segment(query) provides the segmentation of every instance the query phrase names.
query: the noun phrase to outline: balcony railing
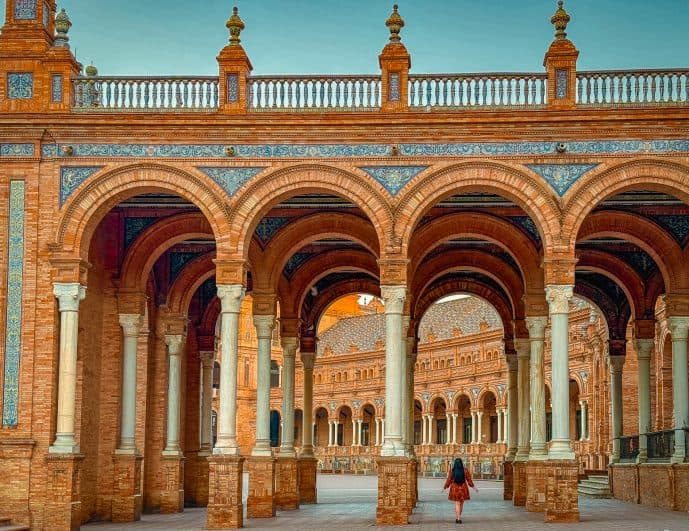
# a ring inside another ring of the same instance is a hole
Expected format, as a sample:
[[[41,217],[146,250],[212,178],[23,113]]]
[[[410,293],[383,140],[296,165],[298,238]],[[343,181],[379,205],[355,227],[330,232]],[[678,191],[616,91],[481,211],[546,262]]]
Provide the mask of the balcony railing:
[[[546,82],[548,76],[543,73],[487,73],[485,74],[449,74],[415,75],[409,77],[409,106],[414,107],[430,108],[499,107],[528,106],[532,107],[545,105],[547,98]]]
[[[577,73],[577,104],[582,105],[598,106],[605,105],[654,105],[685,104],[689,103],[689,69],[675,70],[610,71],[590,71]]]
[[[218,77],[168,77],[164,78],[150,77],[87,77],[74,80],[74,109],[84,110],[161,111],[167,110],[178,111],[211,111],[218,109]]]
[[[675,430],[664,430],[647,434],[648,448],[648,459],[669,460],[674,453],[675,443]]]
[[[639,435],[634,435],[632,436],[628,436],[620,437],[620,459],[623,461],[635,461],[639,453]]]
[[[367,76],[360,76],[263,76],[250,78],[248,104],[249,110],[257,111],[262,110],[348,110],[359,111],[379,108],[381,103],[381,76]]]
[[[192,111],[216,111],[223,96],[219,94],[218,77],[78,77],[73,82],[73,109],[83,111],[175,112]],[[409,75],[407,106],[417,110],[453,110],[511,108],[545,108],[548,104],[547,73],[479,73],[475,74],[443,74]],[[247,112],[284,111],[355,112],[380,110],[383,103],[381,76],[377,75],[311,76],[254,76],[247,80]],[[577,71],[576,102],[581,107],[689,105],[689,69],[670,70],[606,71]]]

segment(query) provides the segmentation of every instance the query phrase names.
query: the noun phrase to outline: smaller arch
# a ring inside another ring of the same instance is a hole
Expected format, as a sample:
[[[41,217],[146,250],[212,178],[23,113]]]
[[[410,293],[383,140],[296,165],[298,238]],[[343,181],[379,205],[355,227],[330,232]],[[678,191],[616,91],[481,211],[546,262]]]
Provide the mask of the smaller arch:
[[[183,268],[171,287],[167,297],[168,301],[167,305],[171,312],[186,315],[192,298],[200,286],[207,280],[215,275],[215,265],[213,261],[213,253],[206,253],[192,260]]]

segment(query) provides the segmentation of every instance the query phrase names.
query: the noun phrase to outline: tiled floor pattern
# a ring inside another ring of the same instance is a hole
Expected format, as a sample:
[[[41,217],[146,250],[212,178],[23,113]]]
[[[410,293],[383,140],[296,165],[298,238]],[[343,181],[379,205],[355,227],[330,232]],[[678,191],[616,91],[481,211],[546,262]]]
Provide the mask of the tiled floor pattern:
[[[522,508],[514,508],[510,502],[502,501],[502,483],[490,481],[477,481],[479,494],[472,493],[472,500],[466,503],[461,525],[455,524],[453,504],[447,501],[447,494],[441,491],[444,479],[420,479],[420,502],[410,520],[410,525],[397,528],[376,528],[375,520],[377,478],[369,476],[318,476],[319,504],[303,506],[299,511],[279,512],[277,518],[245,520],[245,528],[257,530],[278,529],[290,529],[308,531],[353,531],[378,529],[414,531],[420,530],[437,531],[451,529],[483,531],[499,530],[534,531],[547,529],[561,531],[575,530],[582,531],[618,530],[633,531],[689,531],[689,514],[662,510],[610,500],[598,500],[580,497],[581,522],[577,524],[544,524],[542,514],[529,513]],[[110,523],[94,523],[83,527],[97,531],[132,529],[166,530],[171,529],[195,530],[203,529],[206,515],[205,509],[189,508],[182,513],[174,515],[144,515],[141,521],[133,524],[114,525]]]

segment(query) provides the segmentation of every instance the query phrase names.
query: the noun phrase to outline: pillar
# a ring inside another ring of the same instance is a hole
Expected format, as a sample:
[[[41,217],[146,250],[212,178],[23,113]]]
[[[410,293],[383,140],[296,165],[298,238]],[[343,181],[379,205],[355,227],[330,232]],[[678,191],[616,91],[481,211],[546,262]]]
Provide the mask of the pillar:
[[[613,449],[611,460],[614,464],[620,461],[620,437],[622,436],[623,420],[622,395],[622,373],[625,357],[618,355],[608,357],[610,367],[611,377],[611,383],[610,387],[612,410],[612,427]]]
[[[212,456],[208,458],[209,476],[209,486],[206,528],[211,529],[238,528],[243,526],[243,505],[242,501],[244,458],[240,457],[237,439],[236,413],[237,407],[237,377],[239,313],[245,290],[241,284],[217,284],[217,294],[221,304],[220,327],[220,339],[221,355],[218,428],[218,436]]]
[[[498,431],[497,438],[497,442],[500,443],[502,442],[503,434],[503,410],[498,408],[497,413],[497,425]]]
[[[221,355],[219,405],[218,436],[213,452],[217,455],[239,455],[239,446],[237,440],[236,414],[237,408],[237,377],[239,312],[246,289],[240,284],[232,285],[217,285],[217,293],[221,303],[221,324],[220,335]],[[225,470],[231,470],[235,466],[240,467],[240,476],[244,461],[222,463],[218,461],[217,469],[220,474]],[[236,516],[232,515],[231,519],[236,520]],[[218,522],[224,518],[218,517]]]
[[[648,458],[648,448],[647,433],[651,431],[651,405],[650,386],[651,382],[650,371],[650,360],[654,345],[654,339],[637,339],[635,342],[635,350],[637,354],[638,362],[638,391],[639,425],[638,431],[639,435],[639,453],[637,457],[637,462],[642,463],[646,462]]]
[[[179,335],[165,335],[165,342],[168,348],[168,385],[166,442],[162,455],[162,463],[164,482],[161,494],[161,513],[171,513],[182,512],[184,505],[184,460],[180,445],[181,363],[182,343],[185,336]]]
[[[518,387],[517,391],[518,395],[519,412],[518,416],[519,420],[518,445],[515,461],[527,462],[529,456],[530,428],[530,368],[530,341],[522,339],[515,340],[515,346],[517,350],[518,366]]]
[[[545,392],[544,356],[545,336],[545,330],[547,322],[547,317],[527,317],[525,321],[529,332],[530,354],[530,414],[531,418],[530,431],[530,441],[529,460],[547,460],[546,437],[546,415]]]
[[[282,440],[278,458],[275,467],[276,474],[275,483],[275,505],[278,510],[296,510],[299,506],[299,493],[298,466],[294,444],[294,399],[295,377],[295,359],[298,342],[297,337],[283,337],[281,341],[283,352],[282,387],[283,391],[282,412],[283,425],[282,430]]]
[[[580,408],[581,412],[580,425],[580,433],[581,431],[580,441],[586,441],[587,417],[587,402],[584,400],[580,400]]]
[[[302,338],[301,357],[304,372],[303,385],[303,413],[302,448],[298,459],[299,499],[299,504],[312,504],[317,502],[316,476],[317,472],[317,460],[314,455],[313,444],[313,371],[315,355],[315,343],[307,346],[305,338]]]
[[[513,355],[507,355],[508,373],[508,383],[507,390],[508,406],[507,417],[508,421],[507,440],[507,452],[506,459],[513,460],[517,453],[518,441],[518,393],[517,389],[518,371],[518,363],[517,356]]]
[[[351,445],[352,447],[359,446],[360,446],[358,439],[358,419],[352,418],[352,436]]]
[[[251,456],[272,456],[270,444],[270,379],[271,357],[271,342],[275,319],[273,315],[254,315],[253,319],[257,334],[257,390],[256,413],[256,438],[254,447],[251,452]]]
[[[672,316],[668,318],[668,324],[671,332],[672,344],[672,372],[673,394],[673,410],[675,425],[675,451],[671,459],[671,463],[683,463],[685,456],[685,429],[689,424],[689,402],[688,375],[687,340],[689,333],[689,317]]]
[[[202,389],[201,412],[200,437],[200,450],[199,455],[208,456],[212,448],[212,429],[211,422],[212,400],[212,388],[213,372],[215,353],[212,351],[201,351],[199,354],[201,366],[201,379]]]
[[[386,325],[386,379],[385,386],[386,422],[384,443],[381,449],[381,456],[391,457],[396,456],[401,457],[407,455],[402,441],[402,404],[403,396],[401,384],[403,382],[406,363],[406,352],[402,349],[403,325],[402,314],[404,302],[406,297],[406,286],[398,285],[396,286],[381,286],[381,295],[384,301]]]
[[[483,440],[483,410],[479,410],[478,412],[477,410],[477,444],[481,444]]]
[[[477,438],[477,412],[472,410],[470,413],[471,413],[471,442],[472,444],[476,444],[478,439]]]
[[[80,301],[85,298],[86,287],[76,283],[62,283],[54,282],[53,287],[53,294],[58,299],[60,318],[58,398],[56,437],[52,445],[49,449],[49,453],[64,454],[80,454],[80,449],[75,440],[75,425],[77,365],[78,315]],[[75,464],[74,469],[79,469]]]
[[[559,460],[574,460],[575,456],[572,449],[569,430],[569,358],[568,354],[569,326],[568,318],[569,308],[569,301],[573,295],[573,285],[551,285],[546,287],[546,298],[549,304],[550,319],[551,325],[552,364],[552,438],[548,455],[548,459]]]
[[[433,414],[429,414],[427,419],[428,427],[428,445],[432,445],[437,442],[434,437],[433,426],[434,417]]]

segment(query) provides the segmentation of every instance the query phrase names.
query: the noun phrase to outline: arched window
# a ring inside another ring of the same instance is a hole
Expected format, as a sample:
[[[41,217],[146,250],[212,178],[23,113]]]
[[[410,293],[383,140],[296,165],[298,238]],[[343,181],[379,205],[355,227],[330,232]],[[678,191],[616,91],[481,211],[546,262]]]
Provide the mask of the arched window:
[[[276,388],[280,387],[280,368],[276,360],[271,360],[270,379],[270,384],[271,388]]]

